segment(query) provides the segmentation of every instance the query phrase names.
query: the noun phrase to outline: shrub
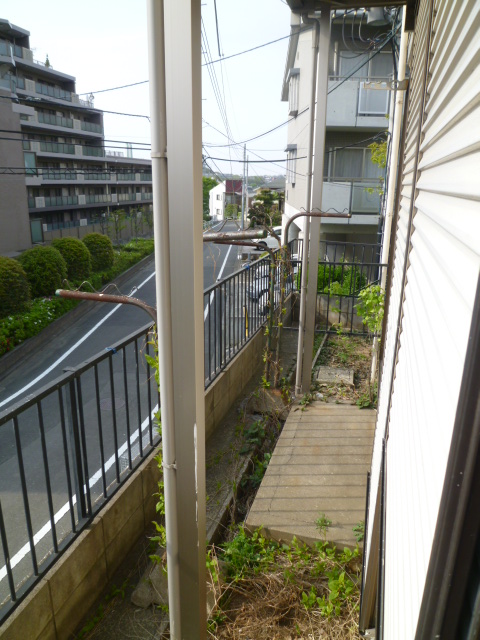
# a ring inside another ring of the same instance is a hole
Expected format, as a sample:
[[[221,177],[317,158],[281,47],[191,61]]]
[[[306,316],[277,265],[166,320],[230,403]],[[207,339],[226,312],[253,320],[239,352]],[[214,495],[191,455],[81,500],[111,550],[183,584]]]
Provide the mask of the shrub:
[[[52,295],[56,289],[60,288],[64,279],[67,277],[67,266],[65,261],[60,252],[53,247],[47,246],[39,246],[26,251],[19,257],[19,261],[26,273],[33,298]]]
[[[21,265],[17,260],[6,257],[0,257],[0,317],[5,317],[16,313],[20,313],[28,309],[30,304],[30,291],[27,276]]]
[[[73,281],[81,281],[89,277],[91,270],[91,260],[90,253],[85,244],[77,238],[69,237],[53,240],[52,245],[62,254],[67,266],[67,277]]]
[[[92,262],[93,271],[101,271],[110,268],[114,262],[114,252],[112,243],[109,237],[98,233],[90,233],[83,238],[83,241],[90,253]]]
[[[358,292],[366,285],[367,281],[365,274],[361,272],[361,265],[348,266],[338,265],[336,266],[320,263],[318,269],[317,291],[320,293],[329,293],[333,295],[358,295]]]

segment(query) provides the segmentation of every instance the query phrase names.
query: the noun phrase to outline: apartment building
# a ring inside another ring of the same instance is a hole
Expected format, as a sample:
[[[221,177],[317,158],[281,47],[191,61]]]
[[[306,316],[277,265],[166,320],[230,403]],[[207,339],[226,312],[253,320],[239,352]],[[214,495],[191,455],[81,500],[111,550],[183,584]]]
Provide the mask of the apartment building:
[[[3,150],[0,154],[0,229],[10,229],[9,233],[0,233],[0,253],[14,253],[43,240],[43,234],[47,231],[77,226],[87,226],[107,215],[115,208],[121,208],[128,214],[152,203],[151,160],[133,158],[130,151],[110,151],[104,136],[103,111],[94,108],[93,97],[82,99],[75,93],[75,78],[52,67],[48,60],[41,62],[35,60],[30,45],[30,33],[0,18],[0,124]]]
[[[383,170],[371,162],[371,150],[367,147],[374,141],[380,141],[389,124],[390,92],[385,81],[381,90],[370,90],[368,83],[391,80],[394,69],[390,36],[394,28],[395,10],[376,9],[332,12],[330,53],[328,63],[328,89],[323,192],[321,203],[313,203],[313,207],[325,211],[352,213],[351,219],[322,221],[322,237],[349,242],[377,242],[379,228]],[[285,213],[288,218],[306,207],[306,182],[309,130],[309,112],[312,77],[312,29],[300,22],[300,16],[293,15],[294,22],[287,57],[281,98],[289,104],[289,114],[285,203]],[[294,221],[290,237],[303,229],[304,217]]]

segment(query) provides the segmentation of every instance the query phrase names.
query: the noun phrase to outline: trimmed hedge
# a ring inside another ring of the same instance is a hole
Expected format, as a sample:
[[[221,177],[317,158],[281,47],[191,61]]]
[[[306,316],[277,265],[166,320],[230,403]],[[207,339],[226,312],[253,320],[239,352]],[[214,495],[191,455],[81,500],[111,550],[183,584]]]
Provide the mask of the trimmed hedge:
[[[86,245],[79,239],[71,237],[64,237],[66,238],[57,239],[52,242],[52,246],[56,248],[62,254],[67,266],[67,274],[68,278],[75,282],[79,282],[89,277],[92,270],[92,265],[90,253]]]
[[[98,233],[90,233],[83,238],[83,242],[90,252],[92,264],[92,268],[94,272],[105,270],[113,266],[114,260],[114,252],[113,245],[109,237]]]
[[[6,257],[0,257],[0,318],[6,317],[12,314],[19,313],[27,310],[30,305],[30,290],[26,273],[19,262],[14,259]]]
[[[53,247],[47,246],[39,246],[32,249],[25,251],[18,259],[25,271],[30,285],[31,293],[33,298],[44,296],[50,296],[54,294],[55,290],[62,287],[62,283],[67,277],[67,266],[65,261],[60,252]]]

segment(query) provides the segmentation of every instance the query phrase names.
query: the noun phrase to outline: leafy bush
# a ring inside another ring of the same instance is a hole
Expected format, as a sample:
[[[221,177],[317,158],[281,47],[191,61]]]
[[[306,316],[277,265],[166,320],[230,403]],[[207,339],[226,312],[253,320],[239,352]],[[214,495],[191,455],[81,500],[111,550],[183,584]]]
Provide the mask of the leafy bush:
[[[94,272],[105,270],[113,266],[114,260],[114,252],[112,243],[109,237],[98,233],[90,233],[83,238],[83,242],[89,250],[91,256],[92,266]]]
[[[0,356],[11,350],[17,345],[28,338],[37,335],[40,331],[57,318],[77,305],[78,301],[59,298],[38,298],[32,302],[30,310],[20,313],[13,314],[3,319],[0,325]]]
[[[30,286],[32,298],[53,295],[55,290],[61,287],[63,281],[67,276],[67,266],[65,261],[60,252],[53,247],[45,246],[39,246],[26,251],[19,257],[19,261],[26,273]]]
[[[333,295],[357,295],[360,290],[366,285],[367,279],[364,273],[362,273],[360,265],[344,266],[341,264],[336,266],[320,263],[318,269],[317,291],[320,293],[329,293]]]
[[[19,313],[28,309],[30,304],[30,290],[26,273],[18,261],[7,257],[0,257],[0,317],[5,317],[15,313]]]
[[[76,282],[81,281],[89,277],[92,267],[90,253],[85,244],[77,238],[69,237],[53,240],[52,245],[62,254],[67,266],[67,275],[69,279]]]

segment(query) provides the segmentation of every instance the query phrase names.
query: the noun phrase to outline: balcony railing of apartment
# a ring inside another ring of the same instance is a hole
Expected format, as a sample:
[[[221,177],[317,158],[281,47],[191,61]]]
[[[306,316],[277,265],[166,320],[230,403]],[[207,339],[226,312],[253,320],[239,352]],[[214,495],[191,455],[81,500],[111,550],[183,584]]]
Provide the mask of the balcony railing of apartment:
[[[54,196],[52,197],[45,197],[45,207],[55,206],[74,205],[78,204],[78,196]]]
[[[41,82],[35,81],[35,89],[37,93],[51,97],[57,98],[71,102],[72,100],[72,93],[59,87],[45,84]]]
[[[68,128],[73,128],[73,119],[42,112],[37,112],[38,123],[41,123]]]
[[[118,173],[117,176],[117,180],[122,181],[135,181],[135,173]]]
[[[105,155],[104,149],[101,147],[85,147],[87,146],[83,147],[83,155],[92,157],[104,157]]]
[[[147,181],[151,182],[152,180],[152,174],[150,173],[142,173],[140,174],[141,178],[141,181]]]
[[[327,124],[334,119],[340,118],[343,120],[352,116],[384,118],[389,112],[390,91],[387,83],[391,82],[391,78],[381,77],[358,77],[345,79],[341,76],[329,76],[329,91],[338,87],[329,97],[329,113],[327,117]],[[368,82],[385,83],[385,90],[372,90],[366,87]],[[389,124],[385,122],[385,129]]]
[[[0,87],[8,89],[15,93],[17,88],[21,89],[25,89],[25,81],[23,77],[13,75],[9,73],[2,78],[0,78]]]
[[[112,199],[111,195],[107,194],[95,194],[91,195],[86,195],[86,204],[103,203],[107,203],[112,201]]]
[[[85,173],[84,176],[84,180],[91,180],[110,181],[112,178],[112,174],[106,173],[98,173],[95,172],[91,173]]]
[[[102,133],[103,129],[102,126],[96,123],[86,122],[88,121],[82,121],[81,124],[81,129],[85,131],[97,133]]]
[[[40,175],[45,180],[69,180],[77,180],[77,175],[75,171],[72,171],[60,169],[37,169],[37,175]]]
[[[18,45],[14,45],[9,42],[4,40],[0,40],[0,55],[6,56],[10,56],[12,55],[19,58],[23,58],[23,48]]]
[[[40,141],[40,151],[44,152],[55,153],[68,154],[75,155],[75,145],[67,143],[48,142]]]
[[[141,199],[144,200],[151,200],[153,196],[151,192],[147,192],[149,193],[142,193],[141,195]]]
[[[381,196],[380,191],[382,182],[380,180],[350,179],[335,179],[324,179],[322,201],[322,209],[326,211],[333,209],[341,212],[346,211],[351,213],[366,214],[379,214],[380,208],[380,200]],[[333,224],[346,223],[350,223],[350,220],[334,220],[328,222]]]

